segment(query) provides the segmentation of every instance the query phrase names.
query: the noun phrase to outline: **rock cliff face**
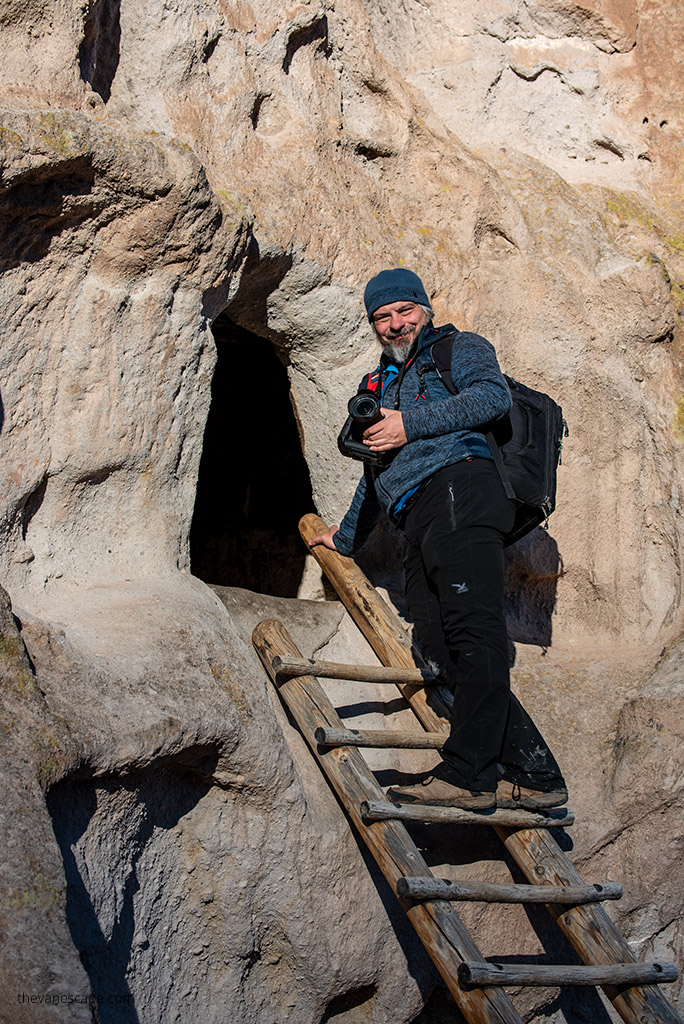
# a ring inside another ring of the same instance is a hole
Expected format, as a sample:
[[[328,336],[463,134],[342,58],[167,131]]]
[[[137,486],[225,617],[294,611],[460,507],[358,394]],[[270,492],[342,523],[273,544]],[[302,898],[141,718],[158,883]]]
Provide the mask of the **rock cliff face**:
[[[681,962],[681,772],[677,718],[681,697],[684,392],[681,317],[684,271],[681,123],[683,28],[673,5],[609,0],[498,1],[316,0],[283,6],[231,1],[8,0],[0,12],[4,59],[0,67],[1,572],[10,600],[2,611],[4,804],[0,821],[11,857],[3,871],[3,1020],[184,1020],[409,1022],[429,997],[434,978],[381,884],[369,872],[337,806],[267,688],[248,642],[253,613],[283,615],[303,648],[370,658],[333,602],[281,603],[222,592],[222,601],[190,572],[200,561],[189,541],[208,410],[231,405],[236,391],[254,394],[225,440],[225,479],[207,502],[233,501],[272,564],[270,592],[323,596],[317,575],[291,558],[284,586],[282,526],[257,517],[254,479],[230,488],[236,448],[253,463],[283,426],[261,406],[258,375],[231,374],[231,344],[272,345],[286,371],[312,501],[333,522],[344,512],[358,472],[335,451],[346,399],[375,355],[359,298],[364,281],[383,266],[408,265],[423,275],[438,318],[491,337],[506,371],[557,396],[570,425],[551,533],[533,537],[510,555],[509,595],[516,684],[567,765],[579,818],[575,858],[587,875],[620,877],[629,895],[615,913],[638,950]],[[528,1003],[529,1019],[602,1019],[598,1003],[586,1011],[536,995]],[[503,924],[481,915],[473,921],[486,953],[499,951]],[[391,537],[370,569],[396,590]],[[258,514],[278,505],[292,473],[285,474]],[[522,942],[538,954],[541,940],[533,921]],[[231,586],[229,566],[213,583]]]

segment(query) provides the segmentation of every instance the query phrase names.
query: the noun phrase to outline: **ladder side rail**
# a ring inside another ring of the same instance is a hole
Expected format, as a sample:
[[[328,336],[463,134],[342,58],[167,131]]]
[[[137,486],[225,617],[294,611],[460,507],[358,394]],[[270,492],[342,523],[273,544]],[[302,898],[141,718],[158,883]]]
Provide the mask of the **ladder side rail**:
[[[323,771],[346,809],[348,814],[395,892],[398,879],[408,874],[430,875],[430,870],[403,825],[394,821],[385,821],[366,826],[359,813],[363,800],[383,798],[383,792],[359,751],[355,749],[334,748],[322,755],[313,738],[314,727],[322,719],[333,725],[341,719],[314,677],[295,677],[277,687]],[[458,984],[457,969],[460,962],[483,960],[478,947],[453,908],[446,902],[416,903],[397,897],[464,1016],[471,1024],[523,1024],[508,995],[498,988],[480,988],[465,992]],[[302,656],[282,624],[273,619],[258,624],[253,633],[253,644],[272,681],[275,673],[272,666],[274,655]]]
[[[397,615],[386,603],[352,559],[318,545],[311,550],[353,618],[381,662],[388,666],[415,667],[408,635]],[[625,940],[602,907],[585,905],[567,908],[548,905],[549,911],[584,962],[588,965],[635,961],[634,956]],[[555,841],[547,832],[537,829],[514,831],[496,828],[511,855],[532,884],[563,884],[583,882],[581,877]],[[626,1024],[684,1024],[682,1020],[657,986],[642,986],[620,990],[609,987],[603,989]],[[399,687],[426,730],[446,732],[445,723],[427,703],[426,690],[409,686]],[[310,538],[329,529],[323,519],[309,513],[300,520],[300,532],[307,546]],[[553,864],[552,879],[546,880],[544,867],[548,860]]]
[[[416,669],[409,636],[395,613],[380,596],[363,572],[352,559],[319,545],[309,548],[309,539],[328,530],[326,522],[311,512],[300,520],[299,527],[302,538],[332,584],[345,607],[380,661],[387,667]],[[426,689],[422,686],[397,684],[399,689],[426,730],[436,732],[445,731],[444,717],[448,717],[448,710],[437,694],[431,695],[432,706],[428,703]]]
[[[547,909],[584,963],[597,966],[613,963],[638,963],[636,957],[622,934],[602,906],[595,904],[567,907],[555,904],[547,904]],[[583,884],[580,874],[551,835],[538,829],[512,830],[494,825],[495,830],[511,855],[531,883],[546,886]],[[645,985],[623,988],[606,985],[602,988],[617,1011],[628,1024],[682,1024],[682,1020],[657,985]]]

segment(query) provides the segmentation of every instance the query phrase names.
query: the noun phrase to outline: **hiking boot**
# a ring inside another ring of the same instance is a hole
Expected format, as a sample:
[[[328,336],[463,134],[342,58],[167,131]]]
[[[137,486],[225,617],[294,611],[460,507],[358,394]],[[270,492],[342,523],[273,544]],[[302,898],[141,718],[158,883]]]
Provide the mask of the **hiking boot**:
[[[568,796],[567,789],[563,786],[559,786],[555,790],[546,792],[527,787],[502,779],[497,784],[496,799],[497,807],[509,809],[521,808],[534,811],[547,809],[563,805],[567,802]]]
[[[391,801],[401,803],[422,803],[443,806],[455,807],[473,811],[481,811],[492,809],[496,806],[496,792],[485,792],[463,788],[433,774],[431,774],[418,784],[404,787],[393,787],[387,791],[387,796]]]

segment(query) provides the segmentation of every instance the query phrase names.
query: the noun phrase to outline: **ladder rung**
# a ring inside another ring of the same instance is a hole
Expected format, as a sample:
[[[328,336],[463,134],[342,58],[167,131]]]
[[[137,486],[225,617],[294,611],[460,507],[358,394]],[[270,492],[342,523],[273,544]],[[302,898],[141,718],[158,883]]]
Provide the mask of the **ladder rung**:
[[[675,964],[662,962],[646,963],[620,963],[590,966],[575,965],[504,964],[492,962],[477,963],[465,961],[458,966],[458,983],[465,988],[479,988],[487,986],[535,986],[552,987],[566,985],[578,985],[597,986],[601,985],[634,986],[675,981],[679,975]]]
[[[441,681],[426,670],[415,668],[392,668],[381,666],[374,666],[347,664],[302,658],[275,656],[272,660],[272,668],[281,681],[287,678],[309,675],[315,677],[378,683],[389,683],[415,685],[434,685]]]
[[[475,812],[454,807],[423,804],[398,804],[373,800],[368,800],[361,803],[360,809],[363,820],[367,822],[397,819],[429,823],[468,824],[480,824],[521,829],[548,828],[562,828],[572,825],[575,820],[574,812],[566,808],[558,808],[543,812],[534,812],[523,810],[496,809],[487,811]]]
[[[446,732],[442,733],[420,732],[416,731],[407,732],[387,730],[353,730],[324,727],[317,727],[314,733],[314,737],[317,743],[323,746],[336,747],[341,746],[387,748],[441,749],[448,735]]]
[[[420,900],[474,901],[511,904],[516,903],[568,904],[577,905],[621,898],[623,890],[619,884],[610,882],[598,884],[558,886],[492,883],[460,880],[455,881],[421,876],[400,878],[395,889],[400,897]]]

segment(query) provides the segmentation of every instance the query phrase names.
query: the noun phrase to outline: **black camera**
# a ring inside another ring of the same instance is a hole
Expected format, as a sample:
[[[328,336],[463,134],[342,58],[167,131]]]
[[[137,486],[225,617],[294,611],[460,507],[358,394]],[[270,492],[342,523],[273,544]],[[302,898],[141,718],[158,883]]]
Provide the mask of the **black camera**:
[[[386,465],[395,452],[371,452],[367,445],[363,444],[363,432],[370,426],[382,419],[380,398],[373,390],[363,389],[351,398],[348,403],[348,417],[338,437],[338,447],[341,453],[348,457],[366,462],[372,465]]]

